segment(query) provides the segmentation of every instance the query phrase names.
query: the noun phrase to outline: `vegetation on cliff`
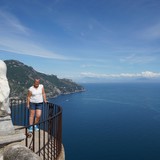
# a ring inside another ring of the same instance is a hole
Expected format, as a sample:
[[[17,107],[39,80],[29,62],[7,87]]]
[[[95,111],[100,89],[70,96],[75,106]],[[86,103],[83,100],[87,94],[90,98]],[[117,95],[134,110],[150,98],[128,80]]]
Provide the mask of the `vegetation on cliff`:
[[[30,66],[28,66],[19,61],[15,60],[5,60],[5,62],[7,66],[7,76],[9,83],[10,89],[11,89],[10,93],[10,97],[12,97],[17,98],[15,97],[21,98],[25,98],[27,94],[28,90],[28,88],[32,85],[35,78],[40,78],[40,82],[44,85],[46,94],[47,94],[47,97],[54,97],[61,94],[65,94],[77,92],[82,91],[84,91],[84,88],[80,85],[76,83],[69,79],[60,79],[55,75],[49,75],[42,73],[38,72],[35,70]]]

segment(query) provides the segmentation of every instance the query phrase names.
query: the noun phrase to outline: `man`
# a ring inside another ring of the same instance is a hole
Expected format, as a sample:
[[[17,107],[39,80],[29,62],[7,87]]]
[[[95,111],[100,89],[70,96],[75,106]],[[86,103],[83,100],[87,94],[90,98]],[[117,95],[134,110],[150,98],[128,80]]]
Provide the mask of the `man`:
[[[29,119],[29,125],[31,125],[36,124],[34,125],[35,129],[35,130],[39,130],[38,126],[36,125],[39,121],[42,113],[43,102],[47,103],[46,96],[45,92],[44,87],[41,83],[40,85],[40,81],[39,79],[35,79],[34,82],[33,86],[30,87],[28,91],[27,100],[27,107],[28,107],[30,112]],[[28,130],[29,132],[33,132],[33,128],[34,127],[30,126]],[[35,120],[34,118],[35,115]]]

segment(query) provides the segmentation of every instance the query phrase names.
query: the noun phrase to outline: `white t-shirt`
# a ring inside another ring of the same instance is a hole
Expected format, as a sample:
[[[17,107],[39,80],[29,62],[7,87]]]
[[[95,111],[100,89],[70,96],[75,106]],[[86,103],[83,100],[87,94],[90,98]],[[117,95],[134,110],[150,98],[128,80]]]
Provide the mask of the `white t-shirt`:
[[[41,84],[39,84],[38,88],[36,88],[33,86],[30,87],[29,90],[32,94],[30,100],[30,102],[35,103],[42,103],[43,102],[43,98],[42,91],[43,85]]]

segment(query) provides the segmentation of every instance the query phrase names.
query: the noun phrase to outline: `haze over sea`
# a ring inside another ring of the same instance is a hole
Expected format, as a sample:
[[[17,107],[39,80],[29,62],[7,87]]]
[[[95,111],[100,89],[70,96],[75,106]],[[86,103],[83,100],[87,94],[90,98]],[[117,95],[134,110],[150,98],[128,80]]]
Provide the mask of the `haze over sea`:
[[[160,83],[109,83],[107,84],[83,84],[86,90],[85,92],[78,93],[67,95],[63,95],[51,100],[53,102],[62,106],[63,110],[63,142],[65,149],[66,160],[160,160]]]

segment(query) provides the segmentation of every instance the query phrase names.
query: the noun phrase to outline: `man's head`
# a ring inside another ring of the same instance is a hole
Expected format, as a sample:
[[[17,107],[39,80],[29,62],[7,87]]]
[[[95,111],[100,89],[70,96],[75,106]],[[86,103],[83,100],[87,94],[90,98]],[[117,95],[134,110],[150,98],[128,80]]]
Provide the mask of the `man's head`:
[[[40,81],[40,79],[35,79],[34,82],[34,87],[37,88],[38,88]]]

